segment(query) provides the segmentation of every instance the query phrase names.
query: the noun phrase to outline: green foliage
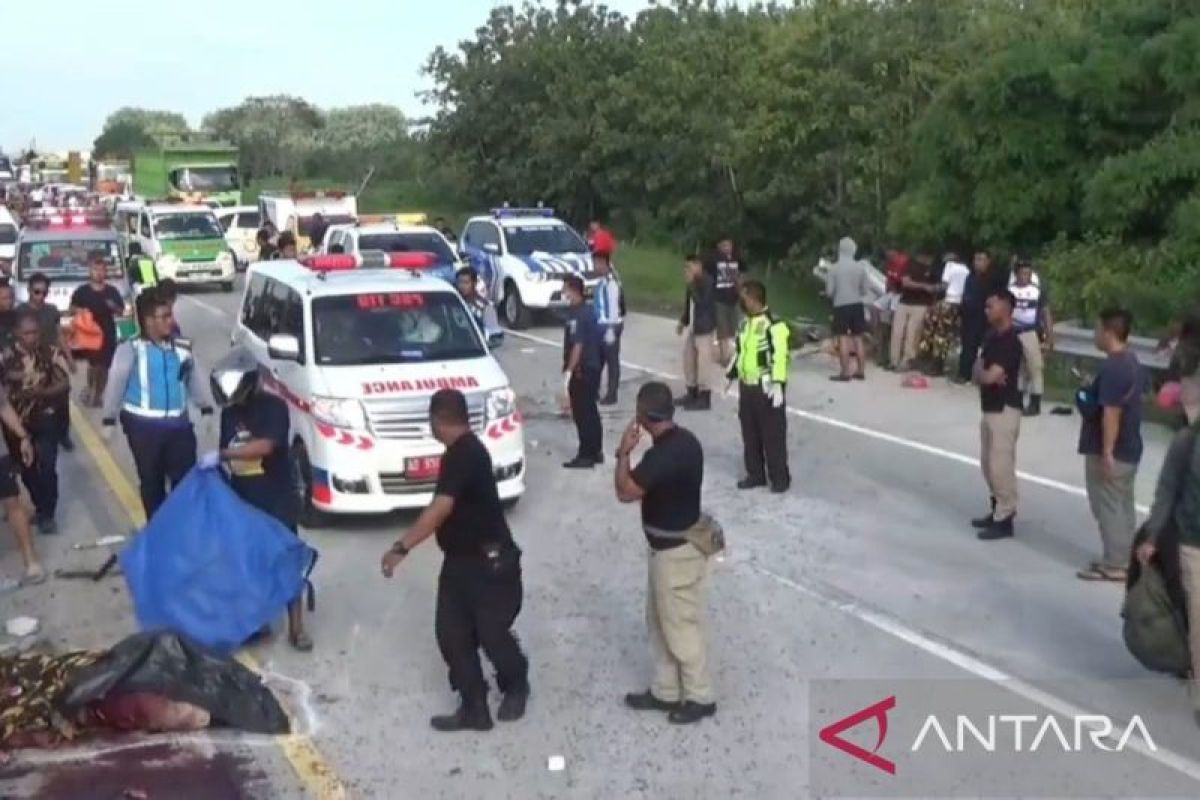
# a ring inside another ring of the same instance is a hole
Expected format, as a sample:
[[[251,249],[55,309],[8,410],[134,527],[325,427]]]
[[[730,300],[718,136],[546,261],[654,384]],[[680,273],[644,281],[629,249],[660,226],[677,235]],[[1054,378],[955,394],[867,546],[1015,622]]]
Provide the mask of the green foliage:
[[[98,157],[113,157],[128,158],[133,151],[153,143],[153,135],[188,131],[186,119],[180,114],[175,112],[129,107],[122,107],[108,116],[101,133],[93,143],[93,153]]]

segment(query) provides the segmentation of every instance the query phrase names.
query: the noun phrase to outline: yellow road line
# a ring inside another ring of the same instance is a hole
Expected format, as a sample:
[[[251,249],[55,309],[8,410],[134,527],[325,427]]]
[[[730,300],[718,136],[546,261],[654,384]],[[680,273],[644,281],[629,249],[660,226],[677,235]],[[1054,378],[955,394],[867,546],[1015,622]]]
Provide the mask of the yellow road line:
[[[276,741],[285,757],[310,794],[319,800],[345,800],[347,793],[345,787],[329,763],[319,751],[309,736],[301,734],[291,734],[276,737]],[[72,401],[71,408],[72,428],[104,479],[134,524],[140,527],[146,522],[139,495],[81,409]],[[261,667],[250,653],[241,651],[236,658],[249,669],[261,673]],[[296,719],[292,716],[293,726]]]

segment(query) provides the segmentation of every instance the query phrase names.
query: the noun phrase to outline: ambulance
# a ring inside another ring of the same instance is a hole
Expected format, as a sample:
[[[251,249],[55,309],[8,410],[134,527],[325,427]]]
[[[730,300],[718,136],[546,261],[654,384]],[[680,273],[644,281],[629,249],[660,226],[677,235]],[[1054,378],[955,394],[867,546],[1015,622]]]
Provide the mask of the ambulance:
[[[266,191],[259,195],[258,204],[262,221],[272,223],[278,231],[290,231],[297,237],[297,248],[300,253],[307,253],[320,247],[322,242],[311,242],[311,235],[315,215],[321,214],[327,226],[354,223],[358,218],[357,200],[354,195],[339,191]]]
[[[260,364],[267,388],[288,402],[291,424],[294,489],[302,523],[310,527],[327,523],[331,514],[383,514],[398,509],[423,507],[432,500],[444,448],[432,437],[428,416],[429,397],[440,388],[459,389],[467,398],[471,427],[490,452],[501,499],[512,504],[524,493],[526,460],[522,419],[509,380],[490,351],[498,343],[483,334],[453,286],[424,272],[437,260],[433,254],[368,252],[317,256],[252,263],[231,344],[247,347]]]

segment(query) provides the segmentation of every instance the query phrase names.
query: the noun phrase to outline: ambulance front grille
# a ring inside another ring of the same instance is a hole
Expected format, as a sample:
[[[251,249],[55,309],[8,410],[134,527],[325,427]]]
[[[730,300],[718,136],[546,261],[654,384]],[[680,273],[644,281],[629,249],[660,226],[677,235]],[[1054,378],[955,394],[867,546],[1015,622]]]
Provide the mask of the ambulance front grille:
[[[432,435],[428,415],[429,397],[400,399],[372,399],[363,401],[369,425],[375,437],[387,440],[404,440],[409,441],[432,440]],[[472,430],[479,434],[483,431],[485,419],[485,396],[480,394],[467,397],[468,409]]]

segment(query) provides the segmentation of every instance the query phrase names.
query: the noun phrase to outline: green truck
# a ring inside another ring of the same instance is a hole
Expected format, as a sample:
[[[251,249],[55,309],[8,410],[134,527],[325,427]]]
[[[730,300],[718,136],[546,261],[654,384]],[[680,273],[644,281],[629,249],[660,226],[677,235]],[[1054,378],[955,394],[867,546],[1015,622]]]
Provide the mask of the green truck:
[[[238,168],[239,158],[238,149],[230,144],[188,135],[161,139],[155,146],[135,152],[132,158],[133,191],[136,195],[149,199],[171,199],[214,206],[236,206],[241,204],[241,189]]]

